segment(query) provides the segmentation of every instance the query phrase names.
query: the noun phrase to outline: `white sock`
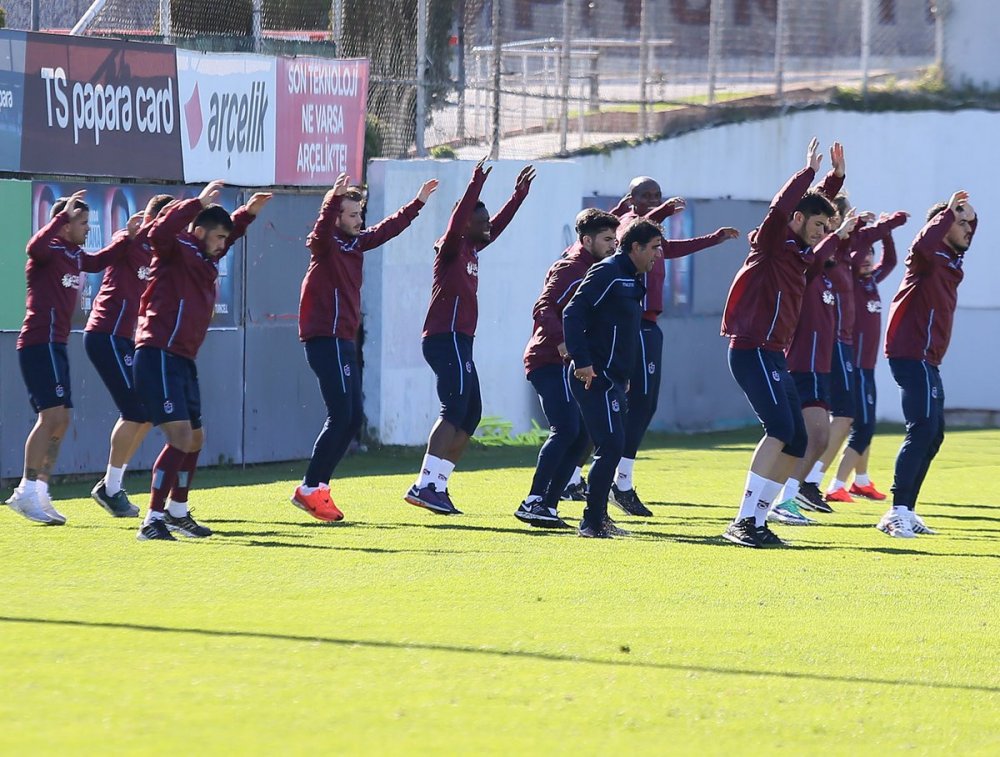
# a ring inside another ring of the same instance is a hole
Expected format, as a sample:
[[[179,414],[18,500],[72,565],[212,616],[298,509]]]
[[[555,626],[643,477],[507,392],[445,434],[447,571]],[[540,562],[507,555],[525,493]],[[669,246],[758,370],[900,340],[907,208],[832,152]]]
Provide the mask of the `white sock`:
[[[49,485],[47,481],[38,480],[36,486],[37,491],[42,497],[48,496],[49,492]]]
[[[172,517],[178,518],[183,517],[188,514],[188,506],[187,502],[178,502],[170,498],[167,503],[167,510]]]
[[[895,514],[900,514],[908,518],[910,510],[904,505],[900,506],[893,506],[891,511]]]
[[[809,474],[805,477],[805,482],[815,484],[818,486],[822,481],[825,469],[822,462],[816,462]]]
[[[736,520],[741,520],[755,515],[757,505],[767,479],[752,472],[749,472],[746,480],[745,493],[742,499],[738,515]]]
[[[582,467],[576,467],[570,480],[568,484],[570,486],[576,486],[580,484],[582,480]]]
[[[145,517],[143,523],[147,524],[154,520],[161,519],[161,521],[164,517],[164,513],[150,510]]]
[[[622,457],[617,466],[615,483],[619,490],[624,491],[633,489],[632,475],[635,462],[636,460]]]
[[[854,479],[854,483],[860,486],[867,486],[871,485],[870,479],[867,473],[862,474],[860,473],[856,473]]]
[[[835,479],[831,485],[829,491],[834,491],[846,488],[845,483],[839,479]]]
[[[115,468],[109,464],[106,469],[105,482],[105,487],[108,495],[113,496],[121,490],[122,486],[122,482],[125,470],[124,466],[120,468]]]
[[[772,504],[778,495],[782,488],[782,483],[765,479],[754,513],[755,523],[757,527],[763,526],[766,521],[766,516]]]
[[[435,484],[438,491],[446,491],[450,477],[455,468],[455,463],[441,458],[438,465],[437,475]]]
[[[422,462],[421,471],[417,479],[416,485],[418,489],[422,489],[432,483],[436,486],[439,467],[443,461],[439,458],[429,454],[425,454]]]
[[[308,496],[313,493],[321,487],[313,487],[307,486],[304,481],[299,487],[304,495]]]
[[[779,503],[794,499],[798,495],[800,488],[800,482],[794,478],[789,478],[785,483],[782,491],[779,497],[776,498],[776,503]]]
[[[540,503],[543,501],[543,497],[538,495],[531,495],[529,494],[524,501],[524,504],[529,505],[535,503]]]
[[[27,493],[33,492],[37,490],[37,486],[39,482],[36,480],[30,480],[22,478],[18,488]]]

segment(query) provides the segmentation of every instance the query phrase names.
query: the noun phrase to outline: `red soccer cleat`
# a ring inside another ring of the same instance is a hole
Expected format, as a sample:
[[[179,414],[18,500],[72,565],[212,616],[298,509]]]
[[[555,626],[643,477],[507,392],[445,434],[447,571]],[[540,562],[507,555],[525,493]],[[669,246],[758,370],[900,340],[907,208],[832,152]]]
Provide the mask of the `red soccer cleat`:
[[[877,501],[881,501],[886,499],[886,495],[878,491],[873,483],[863,486],[859,485],[856,483],[852,483],[849,494]]]
[[[295,491],[291,500],[293,504],[319,520],[327,522],[339,521],[343,519],[343,514],[332,501],[329,488],[322,485],[309,494],[303,493],[301,484]]]
[[[853,503],[854,499],[845,488],[843,487],[827,492],[824,499],[829,502],[829,501],[848,503]]]

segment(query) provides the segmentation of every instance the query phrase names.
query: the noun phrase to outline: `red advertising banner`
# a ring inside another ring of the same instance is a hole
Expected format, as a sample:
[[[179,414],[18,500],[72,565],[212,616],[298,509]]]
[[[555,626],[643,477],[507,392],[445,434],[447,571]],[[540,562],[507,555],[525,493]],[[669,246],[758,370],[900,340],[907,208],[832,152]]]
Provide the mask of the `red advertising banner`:
[[[179,180],[183,178],[175,53],[171,46],[43,34],[28,34],[24,70],[24,107],[21,152],[21,171],[30,172]]]
[[[339,173],[346,172],[357,180],[362,174],[366,105],[369,71],[369,62],[364,59],[336,60],[306,57],[291,58],[278,59],[277,80],[277,134],[275,183],[291,185],[331,185]]]

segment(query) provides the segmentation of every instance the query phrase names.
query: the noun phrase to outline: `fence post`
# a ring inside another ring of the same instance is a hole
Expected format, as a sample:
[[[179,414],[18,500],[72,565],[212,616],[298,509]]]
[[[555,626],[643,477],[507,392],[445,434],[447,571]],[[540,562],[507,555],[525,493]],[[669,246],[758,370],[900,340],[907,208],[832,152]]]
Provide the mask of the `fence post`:
[[[707,102],[710,106],[715,103],[719,59],[721,44],[722,19],[724,11],[724,0],[711,0],[710,7],[709,39],[708,52],[708,84]]]
[[[335,44],[335,49],[337,56],[343,57],[342,49],[343,19],[343,0],[331,0],[330,10],[331,28],[331,36]],[[161,4],[164,2],[169,5],[170,0],[161,0]]]
[[[170,43],[172,38],[171,0],[159,0],[160,20],[160,31],[163,43]]]
[[[502,0],[493,0],[492,15],[492,41],[493,45],[492,58],[493,90],[491,141],[490,152],[490,159],[495,160],[499,159],[500,137],[501,75],[502,45]]]
[[[935,65],[939,72],[943,75],[944,71],[944,49],[945,45],[944,24],[944,18],[949,9],[948,4],[949,0],[935,0],[934,5],[935,37]]]
[[[869,81],[871,48],[872,27],[872,7],[871,0],[862,0],[861,7],[861,59],[860,64],[862,72],[861,93],[863,98],[867,98]]]
[[[40,27],[40,0],[31,0],[30,5],[30,27],[32,31],[39,31]]]
[[[253,50],[256,53],[260,53],[262,49],[262,0],[253,0],[252,5],[252,28]]]
[[[649,21],[648,0],[641,0],[640,10],[639,69],[639,115],[641,136],[645,139],[648,135],[647,85],[649,74],[649,34],[648,25]]]
[[[784,46],[787,0],[776,0],[776,17],[774,58],[775,80],[775,97],[779,103],[783,102]]]
[[[417,7],[416,74],[415,140],[415,148],[417,157],[426,157],[427,153],[425,142],[426,108],[426,72],[427,16],[427,0],[417,0]]]
[[[563,33],[560,51],[560,130],[559,153],[565,155],[567,151],[568,131],[568,115],[570,80],[572,25],[572,0],[563,0],[562,15],[562,29]]]

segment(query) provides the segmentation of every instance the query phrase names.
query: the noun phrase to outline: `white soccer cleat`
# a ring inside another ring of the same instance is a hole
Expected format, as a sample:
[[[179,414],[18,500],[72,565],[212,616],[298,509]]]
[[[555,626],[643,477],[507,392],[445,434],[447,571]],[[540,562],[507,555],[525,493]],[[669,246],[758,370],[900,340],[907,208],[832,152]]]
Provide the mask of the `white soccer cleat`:
[[[911,510],[909,513],[911,530],[918,535],[935,535],[937,532],[928,527],[921,517],[916,512]]]
[[[20,514],[28,520],[44,524],[59,525],[63,524],[65,520],[54,520],[44,509],[37,491],[25,492],[22,488],[18,487],[6,503],[11,509]]]
[[[897,512],[893,507],[884,515],[876,526],[882,532],[896,538],[915,538],[916,535],[913,530],[910,523],[910,519],[907,515]]]
[[[50,494],[47,492],[42,493],[38,492],[37,498],[44,513],[50,518],[50,522],[54,525],[64,525],[66,522],[66,517],[57,511],[53,506]]]

